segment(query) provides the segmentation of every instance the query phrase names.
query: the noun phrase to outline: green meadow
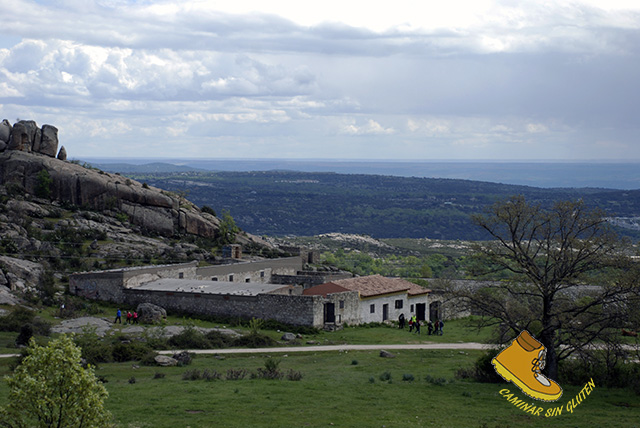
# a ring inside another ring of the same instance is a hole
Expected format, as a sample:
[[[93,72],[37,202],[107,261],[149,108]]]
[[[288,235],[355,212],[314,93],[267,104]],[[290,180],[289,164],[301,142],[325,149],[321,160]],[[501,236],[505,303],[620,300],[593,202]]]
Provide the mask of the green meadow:
[[[457,369],[471,367],[482,352],[467,350],[411,350],[391,351],[396,358],[381,358],[379,351],[347,351],[317,352],[311,347],[305,352],[285,354],[274,352],[258,354],[198,355],[190,365],[181,367],[150,367],[131,362],[100,364],[95,373],[105,380],[109,396],[105,404],[113,414],[117,427],[127,428],[226,427],[556,427],[640,427],[640,397],[629,390],[597,386],[570,413],[565,406],[580,393],[582,386],[563,385],[564,395],[556,403],[545,403],[527,398],[512,384],[484,384],[456,378]],[[444,337],[417,335],[387,327],[360,327],[306,337],[321,343],[377,343],[405,343],[436,341],[450,342],[481,341],[489,337],[486,331],[477,332],[464,327],[465,321],[447,322]],[[529,404],[543,408],[538,417],[514,406],[503,396],[506,388]],[[263,379],[256,376],[269,359],[284,376],[278,380]],[[9,375],[11,359],[0,359],[0,374]],[[0,384],[0,403],[6,402],[8,391],[6,382]],[[545,418],[548,409],[562,408],[562,414]],[[3,334],[1,338],[8,341],[9,335]],[[209,379],[201,378],[207,372]]]

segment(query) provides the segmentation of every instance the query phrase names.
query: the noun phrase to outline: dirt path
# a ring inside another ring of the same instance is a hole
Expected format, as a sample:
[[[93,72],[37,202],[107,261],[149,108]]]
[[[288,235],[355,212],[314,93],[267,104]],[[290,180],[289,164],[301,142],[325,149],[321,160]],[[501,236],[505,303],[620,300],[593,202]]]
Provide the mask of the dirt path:
[[[293,346],[261,348],[247,348],[196,350],[187,350],[196,354],[229,354],[252,353],[283,353],[306,352],[316,352],[358,350],[403,350],[428,349],[478,350],[489,349],[492,345],[471,342],[467,343],[433,343],[413,344],[359,345],[347,344],[341,345]],[[166,350],[157,352],[161,354],[172,354],[177,351]]]

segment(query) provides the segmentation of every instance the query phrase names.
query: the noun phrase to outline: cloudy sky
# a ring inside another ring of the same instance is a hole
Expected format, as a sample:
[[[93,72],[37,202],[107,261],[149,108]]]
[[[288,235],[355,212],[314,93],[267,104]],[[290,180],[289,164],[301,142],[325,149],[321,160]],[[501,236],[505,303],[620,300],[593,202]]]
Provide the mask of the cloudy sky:
[[[231,0],[136,1],[114,0],[3,0],[0,30],[0,116],[10,120],[29,119],[58,126],[60,139],[71,157],[400,159],[640,160],[640,2],[608,0],[544,1],[322,0]]]

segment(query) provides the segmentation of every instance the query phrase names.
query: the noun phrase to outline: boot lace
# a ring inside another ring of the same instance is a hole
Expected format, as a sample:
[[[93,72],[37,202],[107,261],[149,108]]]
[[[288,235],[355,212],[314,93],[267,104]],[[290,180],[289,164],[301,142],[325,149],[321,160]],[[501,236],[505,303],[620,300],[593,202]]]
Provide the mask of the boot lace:
[[[532,365],[533,365],[531,370],[536,373],[539,374],[541,373],[542,369],[544,369],[546,361],[546,350],[543,350],[539,355],[538,357],[533,359],[532,361]]]

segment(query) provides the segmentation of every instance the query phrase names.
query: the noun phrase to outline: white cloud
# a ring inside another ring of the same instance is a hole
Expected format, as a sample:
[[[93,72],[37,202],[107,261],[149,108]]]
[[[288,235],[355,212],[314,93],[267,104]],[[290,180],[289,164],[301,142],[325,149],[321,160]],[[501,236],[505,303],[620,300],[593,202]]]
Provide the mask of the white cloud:
[[[568,156],[598,156],[602,153],[595,141],[616,141],[607,155],[614,157],[640,157],[636,112],[640,109],[640,56],[640,3],[583,1],[518,2],[481,0],[472,2],[338,2],[251,1],[213,2],[206,0],[165,1],[85,0],[42,1],[10,0],[3,5],[3,25],[0,29],[0,114],[8,118],[21,117],[58,125],[61,139],[72,155],[118,152],[172,156],[176,153],[157,143],[166,139],[190,145],[185,153],[211,149],[219,141],[231,141],[237,157],[256,155],[250,146],[259,146],[264,154],[326,157],[343,156],[376,156],[381,158],[537,156],[535,152]],[[546,149],[553,144],[568,148],[563,153]],[[111,141],[110,145],[95,145],[95,141]]]
[[[372,119],[368,119],[363,125],[357,125],[355,120],[351,120],[350,123],[346,124],[341,127],[341,133],[349,134],[354,135],[386,135],[395,133],[395,130],[392,128],[385,128],[379,123]]]

